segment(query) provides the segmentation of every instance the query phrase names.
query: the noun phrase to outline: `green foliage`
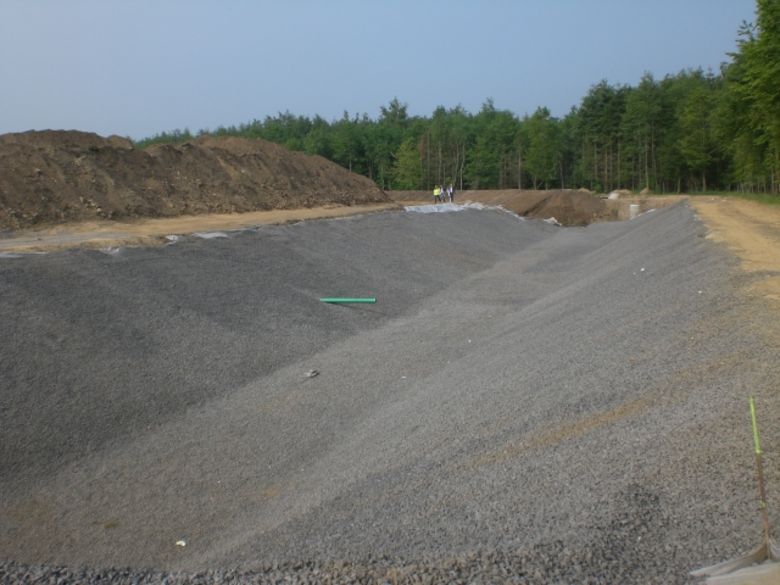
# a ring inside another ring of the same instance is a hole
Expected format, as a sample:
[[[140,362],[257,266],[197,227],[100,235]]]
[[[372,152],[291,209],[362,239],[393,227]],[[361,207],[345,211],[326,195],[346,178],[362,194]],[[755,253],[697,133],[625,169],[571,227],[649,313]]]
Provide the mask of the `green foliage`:
[[[576,108],[560,120],[543,107],[521,119],[510,111],[498,109],[490,98],[475,115],[458,106],[449,110],[439,105],[429,117],[409,116],[408,106],[395,98],[380,108],[378,119],[346,113],[339,119],[328,122],[317,115],[312,119],[286,112],[244,124],[197,133],[260,138],[328,158],[350,170],[371,177],[381,188],[430,189],[436,184],[453,182],[457,188],[561,187],[588,187],[599,192],[625,187],[636,190],[648,187],[657,192],[723,190],[736,189],[753,192],[780,193],[780,0],[757,0],[757,24],[742,24],[736,51],[718,74],[687,70],[658,80],[646,73],[636,87],[614,86],[604,80],[592,86]],[[165,132],[137,143],[140,147],[193,140],[188,129]]]
[[[153,137],[147,138],[136,142],[135,145],[140,148],[145,148],[154,144],[180,144],[192,140],[193,136],[187,127],[183,131],[178,129],[168,132],[163,131],[163,132]]]
[[[735,142],[732,151],[736,177],[743,189],[754,191],[778,191],[778,175],[780,171],[780,0],[757,0],[757,21],[755,27],[744,23],[741,29],[737,53],[732,55],[733,61],[724,72],[726,98],[722,101],[730,107],[734,122],[731,126],[723,129],[723,134]]]
[[[525,161],[525,169],[532,178],[534,188],[543,185],[546,189],[550,187],[562,173],[562,160],[561,127],[557,120],[551,117],[548,108],[539,108],[531,117],[524,120],[524,132],[527,142]]]
[[[491,100],[487,100],[480,111],[473,119],[472,128],[476,136],[467,161],[465,177],[468,185],[474,188],[500,188],[517,187],[518,161],[519,156],[518,137],[520,122],[511,112],[504,110],[497,110]]]
[[[412,138],[407,138],[400,146],[395,155],[395,159],[393,167],[393,176],[392,185],[393,189],[410,190],[419,189],[422,182],[423,174],[422,161],[420,155],[420,151],[417,144]]]
[[[712,164],[716,148],[712,135],[712,131],[709,118],[714,105],[714,91],[701,76],[692,77],[691,88],[680,98],[676,108],[678,134],[676,138],[676,146],[679,151],[682,164],[691,177],[691,184],[696,185],[700,180],[699,189],[707,191],[707,176],[709,168]]]
[[[635,188],[656,188],[658,172],[658,150],[662,125],[662,96],[660,88],[651,75],[645,74],[642,78],[637,88],[631,90],[627,96],[625,110],[622,119],[621,129],[627,140],[626,150],[628,163]]]
[[[621,120],[625,112],[628,89],[624,87],[612,87],[606,81],[602,81],[590,89],[589,93],[583,98],[580,108],[569,115],[570,122],[574,128],[576,144],[572,145],[578,156],[576,167],[575,181],[592,189],[600,188],[611,189],[622,185],[622,170],[621,166],[623,147]]]

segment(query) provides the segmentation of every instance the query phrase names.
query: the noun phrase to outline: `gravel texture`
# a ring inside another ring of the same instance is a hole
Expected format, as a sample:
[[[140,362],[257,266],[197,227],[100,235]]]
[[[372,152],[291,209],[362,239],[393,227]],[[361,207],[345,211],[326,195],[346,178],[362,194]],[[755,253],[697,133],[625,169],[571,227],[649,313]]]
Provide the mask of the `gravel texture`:
[[[765,446],[769,504],[780,496],[777,328],[769,309],[741,292],[753,277],[740,273],[726,251],[704,239],[704,228],[684,204],[624,222],[563,229],[492,210],[426,215],[397,213],[259,229],[216,240],[187,239],[168,248],[123,250],[118,254],[74,252],[0,260],[0,321],[9,343],[0,345],[0,559],[0,582],[220,583],[224,582],[367,583],[686,583],[688,570],[743,553],[760,539],[746,396],[756,395]],[[377,305],[346,307],[320,304],[319,296],[377,296]]]

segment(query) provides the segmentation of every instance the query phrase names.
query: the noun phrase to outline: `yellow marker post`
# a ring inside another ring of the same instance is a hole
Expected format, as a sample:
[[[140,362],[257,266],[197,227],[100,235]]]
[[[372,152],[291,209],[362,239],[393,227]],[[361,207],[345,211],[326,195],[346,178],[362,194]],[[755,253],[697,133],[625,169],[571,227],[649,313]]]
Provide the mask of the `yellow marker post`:
[[[755,452],[759,495],[759,504],[762,514],[762,519],[764,531],[764,537],[765,543],[769,543],[770,537],[768,513],[767,509],[765,488],[759,432],[757,422],[754,397],[750,396],[749,400]]]
[[[722,581],[718,578],[717,583],[738,583],[779,582],[773,577],[780,575],[775,564],[755,567],[767,561],[777,561],[780,557],[780,547],[771,540],[766,500],[760,442],[754,397],[749,397],[750,413],[751,417],[759,493],[759,499],[763,525],[763,542],[745,555],[710,566],[691,571],[690,575],[697,577],[713,577],[705,582],[714,584],[719,576],[741,574],[739,581],[730,579]],[[775,580],[761,580],[761,575]],[[760,579],[752,581],[751,576]],[[762,573],[753,572],[754,569]],[[764,572],[767,567],[768,571]]]
[[[753,433],[755,452],[757,455],[761,455],[760,441],[758,428],[756,416],[755,403],[754,398],[750,396],[749,401]]]

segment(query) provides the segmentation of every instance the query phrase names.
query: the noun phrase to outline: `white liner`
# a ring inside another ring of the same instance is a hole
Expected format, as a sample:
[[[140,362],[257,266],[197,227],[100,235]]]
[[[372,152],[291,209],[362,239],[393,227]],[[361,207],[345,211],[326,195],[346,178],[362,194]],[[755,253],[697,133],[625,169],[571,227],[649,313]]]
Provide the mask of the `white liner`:
[[[447,203],[409,206],[404,207],[405,211],[419,213],[441,213],[462,211],[466,209],[474,209],[481,210],[489,208],[481,203],[467,202],[463,204]]]
[[[228,234],[224,232],[200,232],[194,233],[192,235],[199,238],[205,239],[228,238]]]

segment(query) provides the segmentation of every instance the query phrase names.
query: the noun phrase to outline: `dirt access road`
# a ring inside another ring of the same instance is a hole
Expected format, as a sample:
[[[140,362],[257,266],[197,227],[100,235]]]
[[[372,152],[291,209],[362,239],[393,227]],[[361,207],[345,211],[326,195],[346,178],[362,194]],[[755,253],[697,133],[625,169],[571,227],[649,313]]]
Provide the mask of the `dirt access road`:
[[[0,238],[0,254],[5,253],[45,252],[76,247],[103,248],[121,246],[157,245],[166,242],[165,236],[243,229],[265,224],[280,224],[297,221],[348,216],[398,208],[396,203],[347,206],[331,205],[319,207],[252,212],[232,214],[210,214],[169,218],[140,219],[123,222],[117,221],[90,221],[73,223],[36,230],[21,230],[4,239]]]
[[[765,277],[750,286],[750,291],[771,300],[780,309],[780,206],[771,206],[735,198],[711,197],[693,197],[689,200],[699,215],[705,222],[709,230],[707,237],[714,241],[725,243],[740,259],[744,270]]]

